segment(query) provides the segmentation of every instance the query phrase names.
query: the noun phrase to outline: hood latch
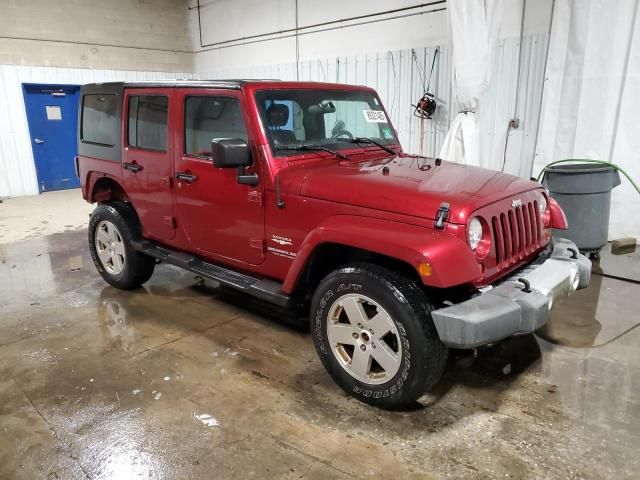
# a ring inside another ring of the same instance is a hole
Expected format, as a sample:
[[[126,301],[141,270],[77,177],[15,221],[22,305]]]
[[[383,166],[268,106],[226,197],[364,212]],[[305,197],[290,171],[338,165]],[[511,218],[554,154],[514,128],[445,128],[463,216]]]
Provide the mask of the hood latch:
[[[442,202],[437,212],[434,227],[438,229],[444,229],[444,222],[448,219],[449,213],[449,203],[445,202]]]

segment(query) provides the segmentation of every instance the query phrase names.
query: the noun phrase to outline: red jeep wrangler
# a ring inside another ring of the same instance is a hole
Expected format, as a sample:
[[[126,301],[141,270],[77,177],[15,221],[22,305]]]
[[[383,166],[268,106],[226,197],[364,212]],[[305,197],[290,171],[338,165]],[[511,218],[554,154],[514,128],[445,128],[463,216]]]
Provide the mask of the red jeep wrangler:
[[[551,237],[551,228],[567,228],[563,212],[538,183],[498,172],[404,153],[377,93],[370,88],[335,84],[269,81],[179,81],[156,83],[110,83],[85,85],[81,93],[78,170],[85,200],[99,204],[91,216],[88,238],[95,266],[108,283],[122,289],[136,288],[149,279],[158,261],[170,263],[282,307],[298,309],[310,318],[312,337],[322,363],[339,386],[362,401],[387,409],[400,409],[415,401],[442,376],[449,348],[476,348],[516,334],[531,333],[546,322],[554,299],[589,285],[591,264],[570,241]]]

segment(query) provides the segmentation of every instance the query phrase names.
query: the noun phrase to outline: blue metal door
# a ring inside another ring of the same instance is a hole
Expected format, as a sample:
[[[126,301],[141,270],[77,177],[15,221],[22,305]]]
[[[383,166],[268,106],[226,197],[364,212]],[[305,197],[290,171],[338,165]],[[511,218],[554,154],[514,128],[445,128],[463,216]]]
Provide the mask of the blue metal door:
[[[57,85],[23,84],[23,90],[31,140],[40,192],[79,187],[79,180],[75,171],[75,157],[77,153],[77,137],[79,86],[71,85]]]

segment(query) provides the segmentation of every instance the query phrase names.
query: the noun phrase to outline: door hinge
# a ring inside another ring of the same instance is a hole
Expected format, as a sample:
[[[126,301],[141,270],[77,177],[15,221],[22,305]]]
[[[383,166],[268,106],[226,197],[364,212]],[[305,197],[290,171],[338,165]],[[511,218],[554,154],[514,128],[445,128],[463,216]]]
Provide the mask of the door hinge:
[[[249,241],[250,247],[264,251],[265,247],[265,239],[251,238]]]
[[[177,228],[177,221],[175,217],[171,216],[164,216],[163,219],[165,224],[170,227],[174,229]]]
[[[256,203],[259,205],[257,206],[262,206],[262,193],[258,191],[254,190],[248,193],[248,198],[249,202]]]

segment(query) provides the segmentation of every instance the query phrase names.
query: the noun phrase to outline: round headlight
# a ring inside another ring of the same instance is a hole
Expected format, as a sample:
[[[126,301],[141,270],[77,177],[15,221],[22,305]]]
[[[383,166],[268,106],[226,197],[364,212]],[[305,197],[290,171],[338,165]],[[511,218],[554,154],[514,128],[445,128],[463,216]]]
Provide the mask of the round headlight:
[[[540,198],[539,205],[538,203],[540,215],[542,215],[546,212],[547,208],[547,201],[544,195],[543,194]]]
[[[483,229],[481,221],[475,216],[469,223],[468,228],[468,239],[469,245],[472,250],[476,250],[482,238],[483,234]]]

